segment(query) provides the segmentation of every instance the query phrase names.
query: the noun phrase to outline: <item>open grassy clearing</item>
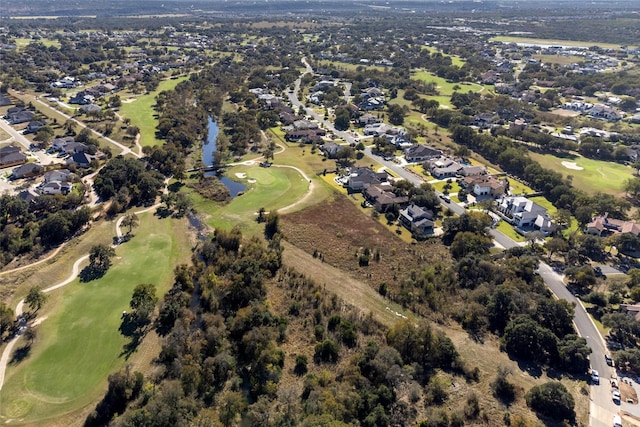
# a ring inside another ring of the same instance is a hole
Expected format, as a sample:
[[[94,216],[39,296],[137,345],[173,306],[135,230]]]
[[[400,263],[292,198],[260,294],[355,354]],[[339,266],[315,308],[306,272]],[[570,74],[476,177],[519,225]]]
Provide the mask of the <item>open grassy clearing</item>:
[[[496,36],[489,40],[492,41],[496,41],[508,43],[521,43],[543,45],[566,46],[585,47],[598,46],[602,48],[609,48],[616,49],[621,46],[618,44],[595,42],[590,42],[570,40],[546,39],[524,37],[508,36]]]
[[[46,47],[50,47],[53,46],[60,49],[60,42],[57,40],[44,38],[44,39],[20,38],[15,38],[15,42],[17,49],[23,48],[33,43],[40,43]]]
[[[350,71],[356,71],[359,69],[369,69],[367,70],[375,69],[381,71],[386,71],[387,67],[369,64],[355,64],[337,61],[326,60],[322,60],[317,62],[318,66],[321,67],[334,68],[339,71],[341,70]]]
[[[160,143],[155,136],[157,124],[156,114],[153,108],[156,96],[161,92],[173,90],[178,83],[187,79],[187,77],[180,77],[180,78],[161,81],[156,91],[134,98],[134,101],[130,102],[123,98],[123,102],[120,108],[120,114],[124,117],[130,119],[133,126],[137,126],[140,130],[140,145],[145,146],[152,146]]]
[[[28,357],[20,363],[8,369],[5,385],[0,394],[0,419],[8,420],[19,418],[18,424],[42,425],[46,420],[77,410],[94,403],[104,391],[108,375],[128,362],[122,354],[123,346],[129,341],[119,333],[122,311],[127,310],[133,288],[140,283],[151,283],[157,286],[159,296],[171,287],[173,266],[190,254],[187,243],[181,236],[186,235],[171,219],[159,219],[150,213],[140,214],[140,227],[134,230],[135,238],[117,248],[117,256],[112,267],[103,278],[83,284],[77,280],[54,293],[45,321],[39,326],[38,337]]]
[[[509,183],[509,190],[511,194],[516,195],[523,195],[535,193],[535,190],[521,182],[516,180],[512,178],[507,178]]]
[[[564,177],[571,176],[573,186],[588,193],[600,192],[620,196],[624,194],[622,187],[625,181],[633,176],[634,170],[630,167],[616,163],[597,160],[576,156],[562,158],[548,154],[542,154],[531,152],[529,154],[531,158],[539,162],[543,167],[554,170],[562,174]],[[562,162],[573,162],[583,170],[568,169]]]
[[[480,84],[468,82],[451,82],[430,72],[422,70],[412,70],[412,78],[416,80],[420,80],[426,83],[434,82],[435,83],[440,94],[446,96],[450,96],[455,92],[461,92],[465,93],[469,91],[478,92],[484,90],[484,87]]]
[[[585,58],[578,56],[549,55],[545,55],[539,54],[541,55],[533,55],[533,57],[543,63],[548,64],[569,65],[575,63],[584,62]]]
[[[452,62],[452,65],[456,66],[461,67],[467,62],[464,60],[459,56],[455,55],[451,55],[443,53],[441,50],[436,48],[437,47],[429,46],[423,46],[421,47],[423,50],[427,50],[431,53],[440,53],[445,57],[451,58]]]
[[[373,207],[363,207],[362,204],[365,200],[364,196],[360,193],[348,194],[347,189],[335,182],[336,175],[332,173],[322,176],[323,181],[335,191],[343,195],[357,207],[360,212],[373,218]],[[383,214],[379,214],[375,219],[381,225],[406,243],[410,243],[413,239],[411,232],[404,227],[398,226],[396,221],[389,223]]]

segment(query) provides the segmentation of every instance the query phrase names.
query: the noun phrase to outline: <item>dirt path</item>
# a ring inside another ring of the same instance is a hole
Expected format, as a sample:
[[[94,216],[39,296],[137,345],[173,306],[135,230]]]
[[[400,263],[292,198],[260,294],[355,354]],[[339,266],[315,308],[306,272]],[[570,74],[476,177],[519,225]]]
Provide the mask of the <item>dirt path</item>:
[[[391,326],[397,321],[406,317],[413,318],[412,314],[393,303],[385,299],[367,284],[353,278],[344,272],[316,258],[286,241],[283,241],[283,263],[300,271],[304,271],[306,275],[325,287],[329,291],[336,294],[347,303],[360,309],[365,313],[371,312],[376,319],[387,326]]]

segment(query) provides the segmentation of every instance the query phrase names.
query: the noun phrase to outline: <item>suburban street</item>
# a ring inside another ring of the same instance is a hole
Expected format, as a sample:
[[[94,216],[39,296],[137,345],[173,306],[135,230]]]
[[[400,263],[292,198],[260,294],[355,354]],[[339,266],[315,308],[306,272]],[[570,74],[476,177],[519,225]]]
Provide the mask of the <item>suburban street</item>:
[[[585,338],[592,351],[590,357],[592,369],[596,369],[599,373],[601,380],[599,385],[590,385],[590,397],[589,426],[594,427],[604,427],[612,425],[613,416],[622,410],[635,415],[640,415],[640,408],[636,405],[630,405],[623,401],[619,406],[613,402],[611,392],[610,379],[615,370],[606,364],[604,355],[609,353],[603,339],[591,318],[580,301],[568,290],[561,275],[557,273],[547,264],[541,261],[538,268],[538,272],[548,287],[556,297],[576,304],[574,322],[578,334]],[[421,177],[408,171],[393,161],[388,161],[379,156],[373,154],[370,147],[365,147],[365,154],[399,176],[416,185],[420,185],[425,182]],[[355,144],[356,138],[347,132],[337,131],[332,123],[310,108],[305,108],[306,113],[328,130],[350,144]],[[506,249],[514,247],[519,244],[496,229],[491,229],[490,233],[497,244]],[[289,100],[295,108],[304,107],[303,103],[297,98],[300,89],[301,77],[295,83],[295,90],[288,93]],[[447,203],[441,199],[442,205],[459,215],[465,212],[465,208],[453,202]],[[305,74],[314,72],[307,61],[302,59],[306,69]]]

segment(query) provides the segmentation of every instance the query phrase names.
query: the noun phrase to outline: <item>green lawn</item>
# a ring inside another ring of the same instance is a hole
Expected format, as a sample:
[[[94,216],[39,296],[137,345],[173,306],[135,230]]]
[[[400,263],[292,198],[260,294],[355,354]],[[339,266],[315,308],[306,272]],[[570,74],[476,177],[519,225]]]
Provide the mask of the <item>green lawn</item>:
[[[256,166],[237,166],[229,169],[226,175],[230,178],[235,180],[235,173],[246,173],[246,179],[239,180],[247,185],[245,193],[233,199],[224,206],[207,200],[195,193],[192,193],[195,209],[206,217],[204,219],[209,226],[215,228],[230,229],[238,225],[250,233],[258,231],[261,227],[254,221],[257,212],[262,206],[267,211],[279,209],[287,206],[302,198],[310,185],[295,169],[274,167],[264,168]],[[256,183],[248,183],[248,179],[254,179]]]
[[[502,219],[497,225],[496,229],[512,239],[517,242],[521,242],[526,241],[524,237],[516,232],[513,226]]]
[[[431,53],[435,53],[440,52],[445,57],[449,57],[452,61],[452,65],[456,66],[461,67],[467,62],[462,59],[462,58],[456,55],[451,55],[442,53],[440,50],[434,47],[430,46],[422,46],[422,50],[427,50]]]
[[[596,192],[600,192],[615,195],[620,195],[624,194],[622,188],[625,181],[633,176],[634,171],[631,167],[611,162],[590,159],[582,157],[562,158],[547,154],[529,153],[530,157],[540,163],[543,167],[557,171],[563,174],[563,176],[571,176],[573,185],[577,188],[591,194]],[[562,162],[575,162],[578,167],[582,167],[582,170],[578,170],[570,169],[563,165]]]
[[[36,40],[29,38],[16,38],[15,43],[17,48],[20,49],[30,44],[35,43],[40,43],[46,47],[55,46],[53,47],[60,48],[60,42],[54,39],[45,39],[47,38]]]
[[[123,366],[127,361],[121,355],[124,345],[129,341],[119,333],[122,311],[129,309],[128,304],[134,287],[141,283],[152,283],[158,287],[158,296],[163,295],[172,283],[174,265],[186,248],[179,249],[172,220],[167,219],[161,220],[151,214],[140,214],[140,227],[134,230],[135,237],[130,241],[118,247],[114,264],[103,278],[86,283],[74,282],[54,292],[60,294],[52,300],[58,302],[38,329],[38,336],[28,357],[16,366],[10,365],[4,387],[0,394],[0,420],[7,423],[11,419],[19,419],[21,424],[38,425],[44,420],[54,418],[95,403],[104,392],[108,375]]]
[[[441,181],[431,184],[435,190],[440,192],[444,192],[444,186],[448,183],[445,181]],[[461,188],[457,181],[455,181],[455,180],[451,182],[451,188],[448,193],[455,193],[459,192],[460,188]]]
[[[518,195],[523,195],[535,193],[535,190],[528,186],[512,178],[507,178],[509,182],[509,190],[511,194]]]
[[[155,136],[157,121],[153,107],[156,97],[160,92],[174,89],[178,83],[187,79],[187,76],[179,78],[161,81],[156,91],[143,95],[138,96],[131,102],[127,102],[124,98],[119,113],[124,117],[130,119],[133,126],[137,126],[140,130],[140,146],[152,146],[160,143]]]
[[[485,90],[483,86],[476,83],[466,82],[460,82],[456,83],[448,81],[447,80],[427,71],[421,70],[412,70],[412,78],[414,79],[423,81],[427,83],[434,82],[437,86],[440,96],[450,97],[455,91],[465,93],[469,91],[478,92]],[[438,100],[438,97],[428,97],[434,99]],[[460,88],[455,89],[453,88],[457,86]]]

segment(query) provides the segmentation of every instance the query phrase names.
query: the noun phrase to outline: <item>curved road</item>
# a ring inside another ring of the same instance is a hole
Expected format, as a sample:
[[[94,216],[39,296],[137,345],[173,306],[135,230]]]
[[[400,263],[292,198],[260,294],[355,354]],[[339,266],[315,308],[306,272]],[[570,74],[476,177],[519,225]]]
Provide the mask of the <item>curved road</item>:
[[[562,277],[558,274],[547,264],[541,261],[538,268],[538,272],[548,287],[556,297],[576,304],[574,321],[578,334],[585,338],[592,351],[590,358],[592,368],[599,372],[601,379],[600,385],[591,385],[590,391],[589,427],[607,427],[611,426],[613,415],[619,413],[621,409],[630,412],[638,412],[637,405],[631,406],[624,402],[618,406],[612,402],[609,379],[615,371],[605,363],[604,355],[608,353],[603,339],[593,321],[579,300],[568,291]],[[306,108],[298,98],[302,76],[314,71],[304,57],[302,61],[306,69],[294,85],[295,90],[287,94],[293,107],[304,107],[307,114],[350,144],[355,143],[355,138],[346,132],[336,131],[332,123],[326,120],[310,108]],[[420,177],[406,170],[394,162],[387,161],[380,157],[373,154],[370,147],[365,147],[365,154],[403,178],[416,185],[426,182]],[[495,229],[491,229],[490,233],[496,243],[507,249],[517,246],[517,242]],[[441,201],[442,205],[459,215],[464,213],[465,209],[457,204]]]

